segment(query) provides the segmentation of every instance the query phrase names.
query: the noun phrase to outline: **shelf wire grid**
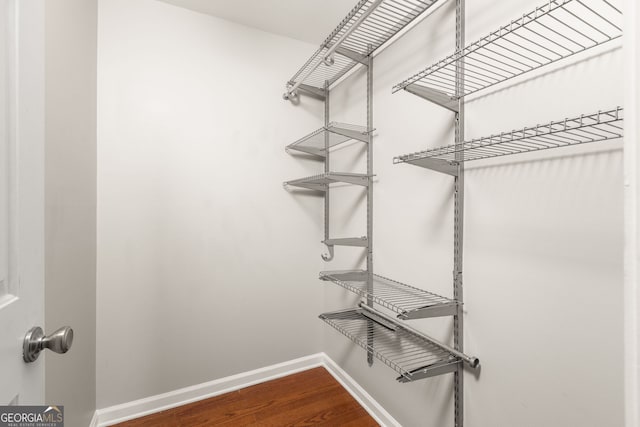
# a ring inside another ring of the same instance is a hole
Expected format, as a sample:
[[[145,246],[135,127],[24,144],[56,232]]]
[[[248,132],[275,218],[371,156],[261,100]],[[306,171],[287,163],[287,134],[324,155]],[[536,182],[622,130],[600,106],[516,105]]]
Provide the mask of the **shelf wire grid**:
[[[319,191],[326,191],[329,185],[335,183],[344,183],[363,186],[369,186],[369,176],[365,174],[330,172],[284,182],[284,187],[293,186]]]
[[[366,141],[368,137],[368,132],[366,127],[362,126],[336,122],[331,122],[328,125],[317,130],[287,146],[285,150],[295,150],[323,157],[326,157],[325,139],[325,135],[329,134],[329,140],[328,147],[331,148],[335,146],[354,139],[358,139],[362,141]]]
[[[623,131],[624,109],[618,108],[587,115],[583,115],[549,123],[475,139],[461,143],[436,148],[395,157],[394,163],[419,163],[427,159],[442,160],[452,164],[468,161],[569,146],[615,139],[623,137]]]
[[[361,55],[366,56],[372,53],[429,8],[437,2],[437,0],[384,0],[376,8],[341,44],[341,46]],[[359,63],[341,54],[334,55],[335,64],[328,66],[323,62],[329,50],[359,19],[373,4],[375,0],[360,0],[357,4],[326,39],[321,46],[290,80],[288,85],[293,85],[303,77],[302,83],[321,89],[327,80],[330,86]],[[306,75],[313,69],[311,73]]]
[[[410,86],[428,90],[455,100],[474,93],[528,72],[621,37],[623,16],[619,6],[614,5],[615,0],[551,0],[541,6],[493,32],[407,79],[393,87],[394,93]],[[459,93],[456,93],[456,65],[464,62],[464,82]]]
[[[411,319],[450,315],[454,315],[458,304],[453,300],[379,275],[373,274],[373,290],[367,290],[366,272],[362,270],[350,270],[348,271],[329,271],[320,273],[320,279],[330,281],[368,300],[370,299],[377,304],[397,313],[400,319]]]
[[[398,381],[407,382],[429,376],[429,370],[435,375],[451,371],[457,364],[461,363],[460,359],[445,350],[405,329],[400,325],[395,325],[395,330],[387,327],[363,315],[361,309],[351,309],[319,315],[321,319],[348,338],[357,345],[370,352],[377,358],[399,374]],[[422,375],[415,375],[418,371]]]

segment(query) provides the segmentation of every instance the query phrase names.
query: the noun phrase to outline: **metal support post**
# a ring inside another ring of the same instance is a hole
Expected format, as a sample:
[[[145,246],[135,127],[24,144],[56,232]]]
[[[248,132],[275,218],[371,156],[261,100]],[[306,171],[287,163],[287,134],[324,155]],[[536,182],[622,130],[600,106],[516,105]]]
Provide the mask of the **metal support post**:
[[[324,240],[326,243],[330,238],[330,187],[327,183],[324,198]],[[325,80],[324,89],[325,96],[324,105],[324,127],[327,128],[330,122],[330,99],[329,82]],[[330,145],[329,132],[324,132],[324,152],[325,154],[324,169],[325,174],[330,172],[330,153],[329,149]],[[328,255],[323,255],[322,258],[326,261],[332,261],[334,253],[332,244],[327,246],[329,252]]]
[[[373,55],[369,54],[367,61],[367,79],[366,88],[367,96],[366,100],[367,104],[367,129],[368,133],[367,156],[367,174],[369,178],[369,184],[367,188],[367,256],[366,260],[367,282],[367,288],[368,292],[367,305],[373,307],[373,273],[373,131]],[[369,351],[367,355],[367,359],[370,366],[373,364],[374,357],[373,353]],[[370,347],[372,347],[373,336],[368,336]],[[368,46],[368,50],[371,52],[373,46]]]
[[[454,298],[458,303],[457,312],[454,318],[454,349],[460,352],[464,352],[463,305],[463,236],[464,214],[464,163],[459,161],[457,175],[454,179],[454,260],[453,281],[454,287],[453,294]],[[455,116],[455,144],[461,144],[464,140],[464,98],[460,96],[464,95],[464,60],[461,56],[456,63],[455,71],[456,85],[456,96],[458,100],[457,112]],[[464,421],[464,392],[463,369],[461,364],[454,374],[454,400],[454,419],[455,427],[463,427]],[[464,48],[465,38],[465,0],[456,0],[456,52],[460,52]],[[456,160],[462,160],[465,154],[461,151],[456,154]]]

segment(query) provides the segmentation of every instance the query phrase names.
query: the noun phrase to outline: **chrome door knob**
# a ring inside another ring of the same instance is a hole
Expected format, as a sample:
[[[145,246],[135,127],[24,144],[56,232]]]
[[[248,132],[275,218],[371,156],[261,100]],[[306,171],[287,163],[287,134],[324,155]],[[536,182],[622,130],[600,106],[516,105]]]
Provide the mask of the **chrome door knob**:
[[[71,348],[74,334],[70,327],[66,326],[60,328],[48,336],[45,336],[41,327],[32,327],[27,333],[23,341],[23,358],[26,363],[34,362],[38,357],[41,351],[45,349],[49,349],[57,353],[64,354]]]

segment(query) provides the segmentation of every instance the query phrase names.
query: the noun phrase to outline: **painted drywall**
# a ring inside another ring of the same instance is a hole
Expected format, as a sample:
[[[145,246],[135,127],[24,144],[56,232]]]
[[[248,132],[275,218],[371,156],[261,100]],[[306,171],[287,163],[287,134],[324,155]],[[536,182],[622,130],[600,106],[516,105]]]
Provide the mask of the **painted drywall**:
[[[96,108],[97,26],[97,0],[52,0],[46,2],[46,114],[45,189],[46,217],[45,222],[46,244],[45,277],[45,327],[49,333],[62,326],[68,325],[74,329],[75,339],[71,350],[65,355],[46,353],[46,402],[65,406],[65,424],[71,427],[88,426],[95,410],[96,367]]]
[[[625,96],[625,143],[624,147],[625,221],[625,287],[624,298],[625,328],[624,332],[625,344],[624,362],[625,372],[625,427],[634,427],[640,424],[640,298],[638,278],[638,261],[639,247],[638,223],[639,216],[638,203],[640,152],[636,147],[640,133],[640,94],[638,82],[640,71],[640,56],[637,51],[640,44],[640,8],[635,0],[628,0],[624,2],[625,10],[625,30],[624,41],[625,73],[624,80],[626,85]]]
[[[321,171],[320,165],[284,156],[282,146],[321,124],[321,105],[305,97],[297,108],[279,100],[283,81],[309,56],[313,47],[148,0],[104,0],[100,1],[98,224],[98,407],[109,406],[290,359],[320,349],[337,361],[405,426],[452,426],[452,377],[445,376],[406,385],[396,384],[394,372],[378,362],[368,369],[363,352],[314,318],[318,312],[352,306],[358,299],[334,286],[311,281],[319,269],[353,268],[362,262],[362,250],[339,248],[331,265],[318,261],[321,218],[321,198],[286,193],[278,185],[283,180]],[[622,245],[622,144],[615,142],[469,165],[466,186],[465,271],[466,351],[482,359],[482,371],[466,374],[466,420],[469,425],[619,426],[623,423]],[[375,164],[374,244],[376,272],[450,297],[453,228],[451,178],[406,165],[392,166],[393,156],[452,141],[451,113],[406,93],[390,95],[390,86],[453,50],[453,10],[451,2],[375,58]],[[578,57],[468,100],[466,132],[471,138],[622,104],[622,52],[613,45],[596,55]],[[362,190],[342,187],[332,193],[332,223],[334,236],[358,236],[365,233]],[[499,9],[479,0],[468,4],[468,41],[538,5],[533,0],[504,1]],[[365,122],[363,72],[358,73],[332,93],[333,119],[357,123]],[[363,148],[357,142],[334,153],[334,170],[361,171]],[[449,320],[415,321],[416,326],[445,341],[451,333]]]
[[[467,164],[464,259],[466,352],[481,358],[481,371],[465,373],[465,421],[470,426],[623,426],[623,205],[622,146],[621,141]],[[374,264],[376,273],[451,297],[453,260],[453,178],[409,165],[392,165],[392,157],[453,142],[452,113],[405,92],[392,95],[390,87],[452,52],[454,45],[454,2],[450,2],[375,58],[374,109],[374,152],[376,181],[374,189]],[[623,105],[622,51],[614,44],[594,55],[581,56],[467,99],[466,136],[472,138]],[[324,349],[404,426],[453,426],[452,374],[406,385],[395,382],[395,372],[378,362],[368,368],[365,353],[328,327],[324,331]],[[472,41],[540,4],[535,0],[501,2],[467,1],[467,41]],[[365,214],[362,189],[339,188],[332,194],[332,222],[335,235],[363,235]],[[364,124],[364,72],[358,72],[332,92],[332,120]],[[332,170],[363,172],[363,147],[356,143],[333,152]],[[452,323],[445,318],[412,322],[415,327],[449,342]],[[353,306],[359,300],[341,290],[326,284],[325,307],[329,310]],[[322,270],[361,267],[362,251],[341,250],[332,263],[321,265]]]
[[[288,157],[283,147],[322,125],[322,103],[306,99],[295,109],[281,98],[285,82],[294,73],[290,65],[303,63],[313,46],[152,0],[99,0],[98,100],[97,385],[97,403],[99,408],[146,397],[315,353],[320,350],[322,289],[315,281],[320,253],[322,199],[317,196],[293,195],[282,189],[282,181],[319,173],[322,164]]]
[[[353,2],[341,0],[306,0],[302,2],[298,0],[236,0],[232,1],[224,0],[159,0],[178,6],[211,15],[268,32],[314,44],[319,45],[335,27],[336,23],[343,19],[351,10],[354,6]]]

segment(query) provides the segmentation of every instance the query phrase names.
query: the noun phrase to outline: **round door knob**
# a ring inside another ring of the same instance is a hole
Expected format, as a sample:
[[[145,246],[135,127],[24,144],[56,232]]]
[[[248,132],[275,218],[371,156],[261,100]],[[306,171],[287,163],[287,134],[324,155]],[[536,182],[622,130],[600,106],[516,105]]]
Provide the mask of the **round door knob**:
[[[23,343],[23,358],[25,362],[30,363],[35,361],[43,349],[48,349],[61,354],[65,353],[71,348],[73,341],[73,332],[72,328],[66,326],[60,328],[48,336],[45,336],[41,327],[35,327],[30,329],[25,336]]]

